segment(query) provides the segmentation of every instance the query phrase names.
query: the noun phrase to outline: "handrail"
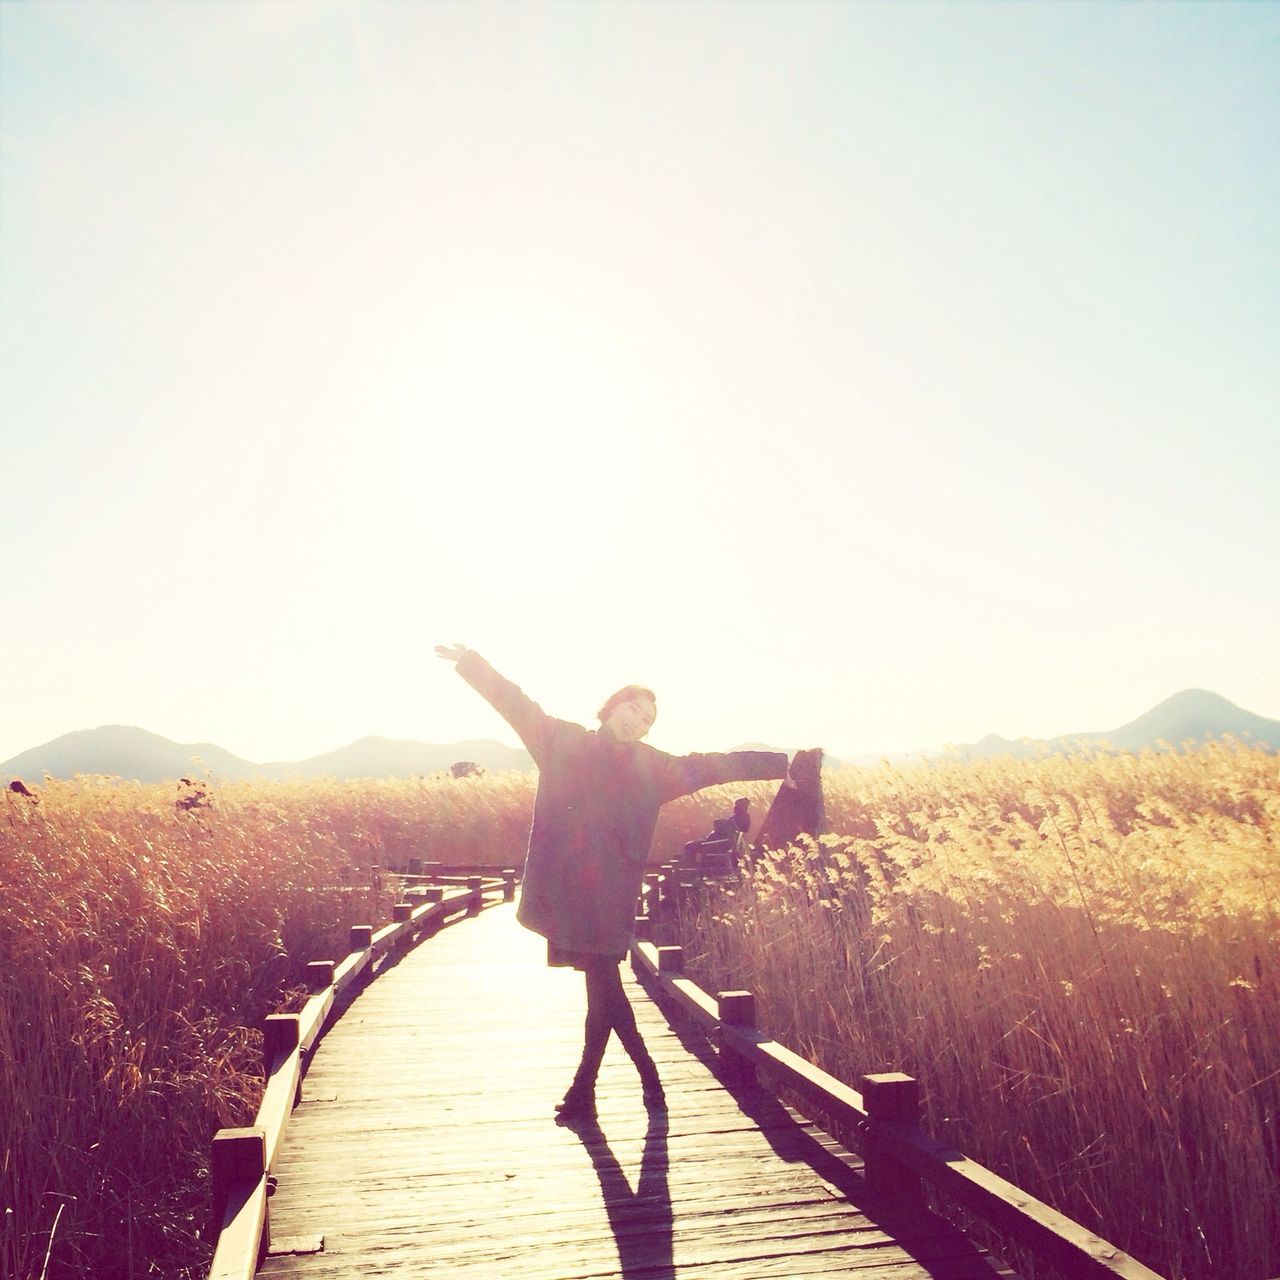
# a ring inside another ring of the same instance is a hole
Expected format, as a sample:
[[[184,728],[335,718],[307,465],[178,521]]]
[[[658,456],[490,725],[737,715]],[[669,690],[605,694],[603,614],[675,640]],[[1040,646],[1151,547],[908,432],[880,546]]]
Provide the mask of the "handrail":
[[[410,858],[402,865],[389,866],[386,870],[402,879],[425,879],[438,883],[442,877],[479,875],[487,877],[505,878],[509,875],[518,875],[520,869],[509,863],[455,863],[432,861],[419,858]]]
[[[867,1186],[922,1202],[921,1178],[1011,1239],[1080,1280],[1164,1280],[1157,1272],[1020,1188],[919,1128],[917,1081],[898,1072],[861,1076],[861,1093],[769,1037],[755,1026],[754,995],[745,991],[722,992],[712,996],[683,974],[683,948],[650,941],[655,924],[670,916],[696,885],[680,882],[678,869],[670,865],[646,876],[631,954],[633,968],[659,986],[668,999],[703,1028],[717,1045],[729,1078],[752,1080],[760,1067],[861,1137]]]
[[[269,1015],[264,1024],[263,1066],[266,1085],[253,1126],[221,1129],[214,1135],[211,1160],[213,1188],[210,1227],[215,1244],[208,1280],[252,1280],[265,1257],[270,1239],[268,1200],[275,1187],[274,1168],[293,1109],[301,1101],[302,1079],[320,1036],[339,1017],[350,996],[378,974],[380,963],[460,916],[475,914],[484,907],[486,895],[500,894],[508,902],[514,897],[515,872],[505,868],[501,879],[470,875],[465,887],[407,888],[406,899],[393,905],[394,921],[375,931],[368,924],[350,928],[350,952],[341,962],[315,961],[306,966],[310,996],[299,1013]]]

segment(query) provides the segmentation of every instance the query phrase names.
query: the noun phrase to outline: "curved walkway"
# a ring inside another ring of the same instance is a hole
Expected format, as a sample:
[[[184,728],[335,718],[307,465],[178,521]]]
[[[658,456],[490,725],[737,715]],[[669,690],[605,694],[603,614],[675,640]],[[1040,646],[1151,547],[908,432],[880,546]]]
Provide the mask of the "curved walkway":
[[[599,1129],[579,1132],[553,1123],[553,1105],[569,1082],[580,1049],[584,1000],[580,974],[545,968],[543,943],[515,924],[512,906],[503,904],[429,939],[373,983],[329,1032],[314,1057],[277,1166],[279,1188],[270,1203],[272,1251],[259,1274],[321,1280],[367,1277],[551,1280],[788,1280],[846,1275],[869,1280],[991,1280],[999,1271],[964,1236],[927,1215],[865,1198],[854,1159],[763,1090],[723,1085],[705,1043],[678,1031],[632,979],[628,991],[667,1088],[669,1111],[647,1115],[633,1068],[613,1039],[599,1080]]]

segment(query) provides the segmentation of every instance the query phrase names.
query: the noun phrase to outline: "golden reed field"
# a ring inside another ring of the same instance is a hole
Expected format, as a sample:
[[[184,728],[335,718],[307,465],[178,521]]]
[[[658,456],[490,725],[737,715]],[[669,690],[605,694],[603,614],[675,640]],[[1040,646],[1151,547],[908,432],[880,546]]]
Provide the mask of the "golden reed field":
[[[1280,1272],[1280,857],[1280,757],[1221,744],[1189,753],[841,770],[825,778],[828,836],[764,858],[740,884],[713,894],[683,926],[706,986],[754,989],[763,1024],[780,1039],[851,1082],[864,1071],[902,1069],[920,1077],[928,1127],[1173,1278],[1263,1280]],[[532,776],[382,782],[134,785],[96,778],[31,786],[32,796],[6,790],[0,813],[0,1273],[9,1278],[199,1276],[210,1138],[218,1126],[246,1124],[257,1107],[260,1018],[294,998],[304,964],[344,953],[348,925],[389,919],[392,888],[372,888],[368,868],[419,856],[452,862],[519,862],[533,795]],[[659,829],[654,859],[671,857],[746,793],[760,822],[772,783],[712,790],[668,808]]]

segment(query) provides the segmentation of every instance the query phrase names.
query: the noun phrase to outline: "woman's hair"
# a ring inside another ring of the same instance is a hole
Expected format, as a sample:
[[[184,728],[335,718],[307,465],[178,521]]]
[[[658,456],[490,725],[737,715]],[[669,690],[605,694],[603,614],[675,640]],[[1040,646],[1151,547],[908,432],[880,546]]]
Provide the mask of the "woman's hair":
[[[628,685],[614,693],[603,705],[597,713],[597,717],[602,724],[606,721],[613,709],[620,704],[641,696],[648,698],[654,704],[656,713],[656,695],[647,687],[636,685]]]

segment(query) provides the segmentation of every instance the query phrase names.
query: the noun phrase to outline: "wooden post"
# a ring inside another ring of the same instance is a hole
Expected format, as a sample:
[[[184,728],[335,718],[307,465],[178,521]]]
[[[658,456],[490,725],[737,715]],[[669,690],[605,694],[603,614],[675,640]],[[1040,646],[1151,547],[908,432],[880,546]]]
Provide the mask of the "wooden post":
[[[418,857],[411,857],[408,861],[408,875],[417,876],[422,874],[422,859]]]
[[[393,922],[402,922],[410,919],[413,908],[411,903],[406,901],[403,901],[393,904]]]
[[[647,915],[640,914],[635,917],[633,930],[634,936],[637,940],[646,941],[652,941],[652,922]]]
[[[482,891],[483,879],[477,876],[467,878],[467,887],[471,897],[468,907],[468,915],[473,916],[479,913],[483,902]]]
[[[306,967],[305,974],[307,985],[307,989],[310,994],[316,994],[333,984],[335,964],[333,961],[311,961]]]
[[[263,1021],[263,1054],[264,1074],[269,1074],[277,1063],[291,1053],[298,1047],[300,1040],[300,1017],[296,1014],[269,1014]]]
[[[382,881],[381,868],[377,863],[370,866],[370,887],[375,890],[380,890],[382,886]]]
[[[660,873],[648,871],[645,875],[638,897],[637,914],[647,914],[652,919],[657,917],[659,909],[659,887]]]
[[[503,870],[503,900],[509,902],[514,900],[517,874],[515,868],[508,868]]]
[[[674,914],[678,906],[678,889],[675,864],[668,863],[663,865],[662,869],[664,878],[662,883],[661,900],[664,913],[669,916]]]
[[[899,1072],[863,1075],[860,1084],[868,1120],[864,1154],[866,1183],[870,1189],[915,1204],[923,1204],[924,1198],[919,1176],[888,1155],[878,1138],[877,1129],[880,1124],[887,1123],[914,1128],[919,1125],[919,1103],[918,1084],[915,1078]]]
[[[349,929],[349,945],[351,951],[361,951],[368,950],[372,944],[373,927],[369,925],[354,925]]]
[[[663,973],[682,974],[684,966],[683,948],[680,946],[666,945],[657,947],[658,971]]]
[[[721,1024],[752,1029],[756,1028],[756,1012],[753,992],[740,990],[717,992],[718,1014]],[[754,1063],[733,1048],[722,1035],[719,1041],[720,1061],[726,1080],[733,1085],[752,1085],[758,1082]]]
[[[229,1205],[240,1203],[253,1191],[266,1172],[266,1155],[265,1132],[260,1128],[222,1128],[215,1133],[211,1153],[212,1197],[209,1237],[216,1241],[223,1225]],[[265,1234],[259,1248],[260,1254],[267,1238]]]
[[[441,887],[428,887],[423,890],[423,894],[425,899],[428,903],[437,904],[443,901],[445,890]]]

